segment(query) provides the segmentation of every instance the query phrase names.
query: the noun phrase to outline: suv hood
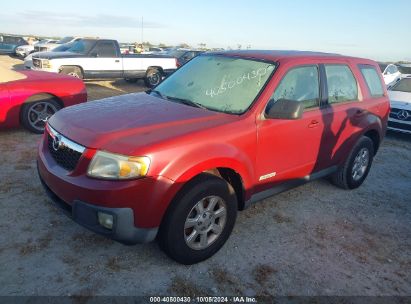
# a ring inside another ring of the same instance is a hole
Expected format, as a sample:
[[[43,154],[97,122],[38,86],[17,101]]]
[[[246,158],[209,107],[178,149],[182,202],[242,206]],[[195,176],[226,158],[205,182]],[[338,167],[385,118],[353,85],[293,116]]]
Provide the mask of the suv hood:
[[[388,91],[391,107],[400,108],[404,108],[411,109],[411,93],[399,91]]]
[[[88,148],[100,149],[131,156],[137,149],[160,143],[204,129],[218,126],[236,120],[237,116],[207,110],[193,107],[151,96],[145,93],[136,93],[104,99],[86,103],[63,109],[52,116],[49,122],[50,126],[66,137]]]

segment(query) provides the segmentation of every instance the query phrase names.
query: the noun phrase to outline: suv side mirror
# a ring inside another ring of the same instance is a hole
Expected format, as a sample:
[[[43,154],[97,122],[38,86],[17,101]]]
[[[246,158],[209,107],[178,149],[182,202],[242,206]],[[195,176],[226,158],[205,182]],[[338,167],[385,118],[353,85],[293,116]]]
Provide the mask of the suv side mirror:
[[[91,52],[91,57],[97,57],[95,58],[99,57],[98,53],[97,52],[93,52],[92,54]]]
[[[281,119],[294,120],[302,118],[304,107],[302,103],[298,101],[294,100],[280,99],[275,102],[272,98],[268,104],[265,114],[265,117],[271,119]]]

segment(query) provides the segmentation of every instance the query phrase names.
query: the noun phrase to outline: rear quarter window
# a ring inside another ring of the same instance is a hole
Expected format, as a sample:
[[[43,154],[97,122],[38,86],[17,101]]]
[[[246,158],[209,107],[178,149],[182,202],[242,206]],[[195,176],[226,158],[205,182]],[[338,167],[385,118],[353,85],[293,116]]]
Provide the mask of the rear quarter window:
[[[357,82],[351,70],[347,65],[343,64],[326,64],[325,67],[328,89],[328,102],[331,104],[358,100],[358,89]]]
[[[365,81],[366,82],[370,93],[372,97],[380,97],[384,95],[384,90],[379,76],[377,71],[376,70],[373,66],[364,65],[360,65],[359,67],[362,75],[364,77]]]

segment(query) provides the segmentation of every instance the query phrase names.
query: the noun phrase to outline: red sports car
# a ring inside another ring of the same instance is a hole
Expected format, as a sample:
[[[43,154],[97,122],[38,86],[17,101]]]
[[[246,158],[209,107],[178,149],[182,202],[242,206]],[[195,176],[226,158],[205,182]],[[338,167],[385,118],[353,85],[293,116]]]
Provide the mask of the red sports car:
[[[43,133],[46,121],[56,112],[64,107],[82,103],[87,101],[87,94],[85,86],[82,80],[69,76],[45,72],[27,71],[14,71],[0,65],[0,129],[15,127],[21,124],[29,130],[35,133]]]

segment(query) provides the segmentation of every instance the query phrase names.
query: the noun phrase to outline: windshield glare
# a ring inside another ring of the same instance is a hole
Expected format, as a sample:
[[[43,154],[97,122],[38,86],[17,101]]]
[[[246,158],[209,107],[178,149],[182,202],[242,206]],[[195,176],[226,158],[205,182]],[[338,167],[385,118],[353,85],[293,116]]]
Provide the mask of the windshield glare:
[[[92,49],[95,44],[95,41],[87,40],[80,40],[76,42],[66,51],[82,54],[86,54]]]
[[[156,88],[162,95],[182,99],[190,100],[208,109],[233,114],[242,114],[248,109],[265,84],[276,67],[274,63],[241,58],[211,55],[203,55],[195,58],[178,70],[159,85]]]

